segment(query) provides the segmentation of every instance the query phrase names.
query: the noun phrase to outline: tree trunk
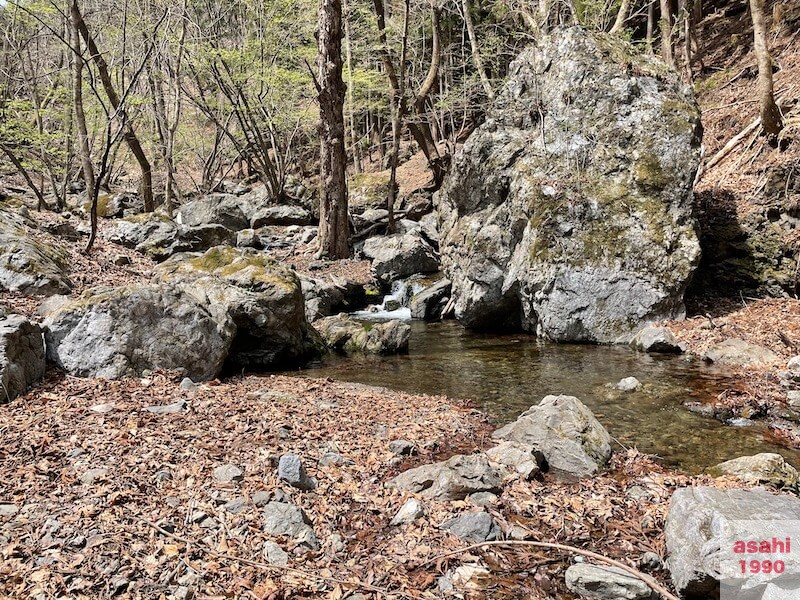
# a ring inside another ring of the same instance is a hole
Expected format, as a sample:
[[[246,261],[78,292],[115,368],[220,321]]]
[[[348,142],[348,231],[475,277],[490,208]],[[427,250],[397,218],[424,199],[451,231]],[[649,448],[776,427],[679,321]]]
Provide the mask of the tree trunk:
[[[344,143],[345,128],[343,111],[345,96],[345,88],[342,76],[342,0],[318,0],[318,74],[320,117],[319,130],[321,142],[319,255],[340,259],[349,257],[348,236],[348,215],[346,181],[346,155]]]
[[[72,16],[74,20],[74,24],[78,29],[88,48],[91,56],[97,68],[102,85],[114,110],[118,110],[120,106],[120,100],[109,72],[107,63],[99,51],[95,42],[89,31],[76,2],[72,3]],[[141,190],[146,212],[153,212],[154,206],[151,165],[131,125],[127,124],[123,136],[127,144],[135,158],[140,168],[142,180],[141,185]]]
[[[344,0],[343,6],[344,16],[345,50],[348,73],[347,93],[348,113],[350,136],[351,143],[353,148],[353,155],[354,169],[355,173],[362,173],[362,166],[361,147],[356,132],[354,104],[354,77],[350,28],[350,11],[346,0]]]
[[[465,22],[471,47],[472,60],[486,94],[490,100],[494,100],[494,93],[484,67],[478,44],[470,9],[470,4],[469,0],[463,0],[462,4]]]
[[[648,53],[653,54],[653,49],[654,25],[655,21],[655,12],[656,0],[650,0],[648,6],[647,26],[646,33],[646,44]]]
[[[772,71],[772,61],[769,51],[767,40],[767,31],[764,13],[764,0],[750,0],[750,4],[754,35],[754,49],[758,64],[758,89],[761,105],[761,122],[763,131],[769,136],[774,137],[778,135],[783,128],[782,116],[775,102]]]
[[[73,64],[73,102],[78,133],[78,145],[87,196],[90,199],[94,197],[94,171],[91,158],[88,133],[83,102],[83,58],[81,54],[81,43],[77,21],[75,16],[78,11],[77,4],[73,2],[71,10],[72,20],[71,24],[72,38],[72,44],[74,49]]]
[[[623,27],[626,20],[627,20],[631,5],[631,0],[622,0],[621,5],[616,18],[615,22],[612,27],[609,33],[615,34],[621,31]]]
[[[675,66],[673,54],[672,29],[672,13],[670,0],[660,0],[661,18],[661,22],[660,26],[661,32],[662,60],[671,67]]]

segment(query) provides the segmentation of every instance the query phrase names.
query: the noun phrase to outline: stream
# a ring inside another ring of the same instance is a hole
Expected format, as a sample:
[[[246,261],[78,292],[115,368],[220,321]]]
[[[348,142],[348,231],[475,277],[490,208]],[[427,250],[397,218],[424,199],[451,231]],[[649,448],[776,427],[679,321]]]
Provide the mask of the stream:
[[[708,402],[733,383],[726,371],[683,356],[638,353],[621,346],[568,345],[544,342],[526,334],[506,335],[482,334],[468,331],[454,321],[431,323],[410,320],[412,331],[409,351],[406,355],[349,357],[330,355],[299,372],[300,376],[321,377],[387,387],[394,390],[472,400],[499,425],[507,423],[548,394],[564,394],[576,396],[594,411],[597,417],[621,445],[659,456],[667,464],[690,473],[697,473],[722,461],[744,455],[766,452],[779,452],[793,465],[800,466],[800,451],[782,448],[770,441],[766,424],[759,422],[747,422],[731,425],[693,413],[682,406],[685,401]],[[632,375],[643,383],[642,390],[626,393],[610,389],[607,385]]]

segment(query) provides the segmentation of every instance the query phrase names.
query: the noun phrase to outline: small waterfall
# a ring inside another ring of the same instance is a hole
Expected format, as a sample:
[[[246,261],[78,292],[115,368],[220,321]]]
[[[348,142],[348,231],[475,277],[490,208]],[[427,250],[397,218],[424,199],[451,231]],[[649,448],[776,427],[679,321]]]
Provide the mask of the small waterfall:
[[[411,298],[416,294],[425,289],[425,285],[421,281],[407,280],[399,280],[392,283],[390,295],[385,295],[380,305],[371,305],[365,310],[359,311],[353,314],[356,318],[383,320],[394,319],[411,320],[411,312],[409,307]]]

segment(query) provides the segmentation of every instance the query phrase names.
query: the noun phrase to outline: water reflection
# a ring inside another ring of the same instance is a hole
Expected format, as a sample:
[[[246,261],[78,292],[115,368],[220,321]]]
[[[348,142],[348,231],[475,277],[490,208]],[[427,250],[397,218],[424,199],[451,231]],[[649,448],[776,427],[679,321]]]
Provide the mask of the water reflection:
[[[687,400],[710,401],[732,382],[724,371],[678,356],[640,354],[623,347],[546,344],[526,335],[497,336],[468,332],[454,322],[427,324],[415,321],[408,356],[346,358],[332,356],[304,371],[303,375],[358,382],[412,392],[444,395],[475,400],[498,424],[508,423],[547,394],[563,393],[576,396],[589,406],[617,440],[626,447],[636,447],[645,452],[659,455],[666,463],[693,472],[733,457],[767,451],[779,452],[795,465],[800,467],[800,452],[780,448],[765,439],[766,429],[763,424],[740,428],[731,427],[688,411],[680,406]],[[605,385],[633,375],[645,385],[639,392],[625,393],[611,390]]]

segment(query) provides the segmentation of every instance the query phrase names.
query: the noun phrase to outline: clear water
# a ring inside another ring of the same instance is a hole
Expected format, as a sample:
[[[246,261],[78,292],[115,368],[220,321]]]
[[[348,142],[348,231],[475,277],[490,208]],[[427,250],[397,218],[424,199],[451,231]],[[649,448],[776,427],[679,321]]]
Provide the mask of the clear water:
[[[370,306],[364,310],[353,313],[354,318],[374,320],[411,320],[411,311],[409,305],[411,298],[425,288],[424,280],[399,280],[392,283],[391,293],[383,297],[382,304]]]
[[[725,371],[679,356],[636,353],[625,347],[555,344],[542,342],[528,335],[488,335],[469,332],[453,321],[428,324],[412,320],[413,331],[408,355],[380,357],[347,357],[330,356],[302,371],[301,375],[357,382],[415,393],[440,394],[474,401],[499,425],[512,421],[522,412],[549,394],[566,394],[576,396],[589,406],[620,444],[660,456],[667,464],[695,473],[729,458],[761,452],[778,452],[800,468],[800,451],[787,450],[771,443],[765,424],[735,427],[692,413],[681,406],[684,401],[710,401],[733,383]],[[644,384],[643,390],[627,393],[614,391],[605,386],[632,375]]]

